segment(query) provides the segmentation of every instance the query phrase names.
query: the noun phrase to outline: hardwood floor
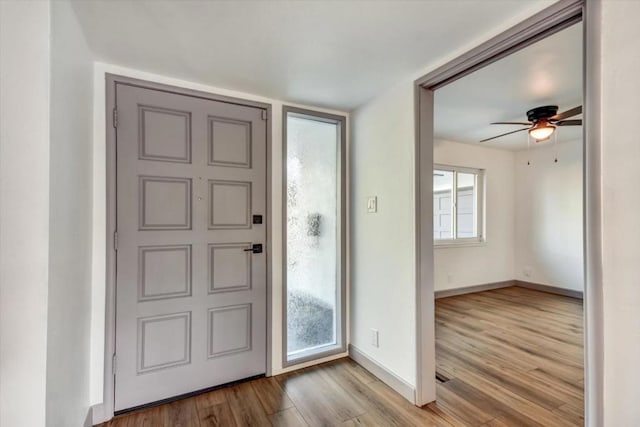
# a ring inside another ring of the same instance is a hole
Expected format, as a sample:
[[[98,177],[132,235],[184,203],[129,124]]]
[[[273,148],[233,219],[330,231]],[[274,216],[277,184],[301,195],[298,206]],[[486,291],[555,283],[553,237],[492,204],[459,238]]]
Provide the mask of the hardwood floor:
[[[437,372],[442,381],[437,384],[438,401],[422,408],[416,408],[363,368],[347,358],[275,377],[256,380],[187,399],[117,417],[102,427],[165,426],[177,427],[234,426],[474,426],[492,427],[513,426],[570,426],[583,424],[582,357],[582,301],[521,288],[507,288],[497,290],[436,300]]]
[[[518,287],[512,287],[436,300],[436,346],[438,374],[450,380],[437,384],[437,406],[444,412],[460,419],[467,425],[508,426],[575,426],[584,424],[583,382],[583,311],[581,300]]]

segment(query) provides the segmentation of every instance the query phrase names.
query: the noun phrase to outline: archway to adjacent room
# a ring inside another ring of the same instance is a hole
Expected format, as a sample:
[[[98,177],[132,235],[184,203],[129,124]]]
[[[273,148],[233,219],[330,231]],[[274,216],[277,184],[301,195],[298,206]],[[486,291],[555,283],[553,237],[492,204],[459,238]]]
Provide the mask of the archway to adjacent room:
[[[417,390],[416,401],[420,406],[436,399],[434,313],[434,237],[433,220],[434,126],[435,91],[476,71],[582,21],[583,31],[583,115],[585,122],[582,135],[583,147],[583,189],[582,212],[584,251],[584,287],[585,395],[585,425],[598,425],[601,414],[601,358],[596,348],[602,341],[600,330],[601,312],[598,308],[601,303],[601,281],[599,240],[600,222],[599,214],[600,194],[598,183],[599,168],[598,109],[598,80],[597,76],[599,52],[592,41],[599,30],[597,19],[599,11],[597,5],[589,4],[580,0],[569,0],[559,2],[489,41],[421,78],[415,82],[416,116],[416,254]],[[474,171],[465,170],[458,173],[468,174]]]

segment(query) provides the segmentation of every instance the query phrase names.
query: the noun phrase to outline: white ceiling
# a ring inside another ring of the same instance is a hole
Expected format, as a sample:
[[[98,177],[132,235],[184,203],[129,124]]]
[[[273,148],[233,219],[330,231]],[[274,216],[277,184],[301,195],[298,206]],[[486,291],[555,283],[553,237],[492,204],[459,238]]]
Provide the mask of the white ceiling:
[[[538,106],[549,105],[558,105],[561,112],[582,104],[582,24],[576,24],[452,83],[435,91],[435,117],[434,130],[436,138],[475,144],[480,140],[521,128],[517,126],[489,124],[498,121],[527,121],[526,111]],[[481,144],[515,151],[527,148],[527,132],[520,132]],[[559,127],[557,132],[558,143],[581,138],[582,127]]]
[[[99,60],[224,88],[237,90],[290,101],[347,110],[357,107],[396,82],[450,56],[461,48],[473,45],[509,22],[522,18],[553,3],[549,0],[516,0],[339,1],[191,1],[75,0],[74,7],[90,45]]]

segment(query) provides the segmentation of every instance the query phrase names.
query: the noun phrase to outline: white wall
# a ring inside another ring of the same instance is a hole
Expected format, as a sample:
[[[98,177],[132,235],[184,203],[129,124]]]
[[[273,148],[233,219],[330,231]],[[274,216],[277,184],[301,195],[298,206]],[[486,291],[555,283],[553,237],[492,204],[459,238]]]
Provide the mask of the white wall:
[[[351,343],[371,359],[412,386],[416,384],[416,288],[414,171],[415,165],[414,143],[415,139],[414,80],[459,56],[483,42],[499,34],[544,7],[537,4],[482,37],[478,37],[445,58],[437,58],[428,66],[407,77],[353,112],[351,194],[350,198],[351,206]],[[366,197],[379,195],[379,214],[366,214]],[[380,329],[380,347],[376,348],[370,345],[370,328]],[[436,383],[426,368],[423,373],[423,381]],[[425,354],[424,359],[433,359],[433,355]],[[427,360],[427,365],[435,366],[433,360]],[[434,325],[424,325],[430,329]]]
[[[604,313],[604,426],[625,426],[640,425],[640,370],[638,364],[640,353],[640,229],[639,223],[640,193],[638,186],[640,182],[640,146],[637,127],[640,122],[640,110],[637,106],[640,89],[640,57],[638,53],[640,2],[630,1],[602,1],[602,12],[602,204],[603,232],[602,236]]]
[[[51,135],[50,146],[49,290],[47,364],[47,426],[80,426],[85,422],[89,408],[89,350],[91,283],[91,176],[93,69],[92,57],[72,8],[67,1],[51,2]]]
[[[125,67],[97,62],[94,66],[93,101],[93,217],[92,221],[93,233],[91,341],[91,403],[99,406],[103,401],[104,371],[105,307],[105,262],[106,234],[106,191],[105,90],[105,72],[195,90],[272,104],[272,126],[271,143],[272,169],[271,173],[272,221],[271,229],[272,247],[271,266],[273,278],[272,287],[272,331],[273,337],[271,349],[272,361],[271,371],[274,375],[327,360],[343,357],[346,353],[340,354],[317,361],[286,368],[282,368],[282,181],[282,105],[290,105],[335,114],[347,116],[347,135],[349,135],[349,113],[295,104],[251,94],[228,90]],[[99,413],[95,420],[102,419]]]
[[[414,159],[413,90],[412,84],[401,84],[354,112],[351,161],[351,344],[363,353],[412,386],[416,385],[415,308],[415,235]],[[368,196],[378,196],[378,212],[374,214],[367,213],[367,200]],[[371,345],[370,332],[371,328],[379,330],[379,348]]]
[[[47,301],[49,209],[49,54],[50,6],[48,2],[1,1],[0,9],[0,423],[3,427],[24,426],[43,426],[45,422],[47,331]]]
[[[435,290],[446,290],[515,279],[578,291],[584,290],[582,206],[582,143],[578,140],[557,145],[549,144],[518,152],[446,141],[436,141],[434,148],[434,163],[486,169],[486,245],[436,248],[434,253],[435,269]],[[525,268],[530,271],[529,277],[525,273]],[[560,161],[554,163],[556,154]]]
[[[514,279],[515,213],[514,199],[515,189],[515,154],[510,151],[448,141],[436,141],[434,148],[434,163],[482,169],[485,170],[485,191],[486,210],[485,214],[486,230],[486,243],[478,245],[462,247],[436,247],[434,251],[434,275],[436,291],[461,288],[510,280]]]
[[[515,279],[583,292],[584,286],[583,217],[583,147],[581,139],[558,144],[546,144],[527,151],[517,151],[515,162],[516,178],[515,205],[516,213],[516,244]],[[530,276],[525,275],[526,268],[530,269]],[[558,163],[554,162],[557,155]]]

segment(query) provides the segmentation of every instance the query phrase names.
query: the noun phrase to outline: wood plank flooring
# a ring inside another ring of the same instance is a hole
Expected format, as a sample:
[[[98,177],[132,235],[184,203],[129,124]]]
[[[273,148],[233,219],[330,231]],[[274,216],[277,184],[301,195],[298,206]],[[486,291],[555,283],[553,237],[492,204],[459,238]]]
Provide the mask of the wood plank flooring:
[[[166,426],[179,427],[232,426],[478,426],[487,427],[522,426],[574,426],[583,424],[582,357],[582,306],[580,300],[519,288],[507,288],[497,290],[436,300],[437,370],[442,381],[437,384],[438,401],[421,408],[415,407],[363,368],[348,358],[270,378],[259,379],[168,404],[116,417],[101,427]]]
[[[437,383],[437,405],[443,412],[459,419],[469,426],[575,426],[584,424],[583,381],[583,309],[581,300],[518,287],[500,289],[436,300],[436,337],[437,373],[449,381]]]

